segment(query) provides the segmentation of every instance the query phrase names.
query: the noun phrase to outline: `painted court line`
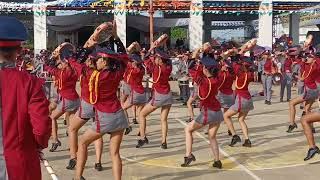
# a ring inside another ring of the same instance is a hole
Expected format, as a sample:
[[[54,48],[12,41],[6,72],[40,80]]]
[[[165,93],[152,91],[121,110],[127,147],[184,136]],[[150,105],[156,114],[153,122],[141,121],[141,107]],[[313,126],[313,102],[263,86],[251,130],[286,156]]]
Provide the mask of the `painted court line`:
[[[226,157],[228,158],[239,166],[239,168],[246,172],[249,175],[254,179],[257,180],[263,180],[260,178],[256,175],[250,170],[238,162],[235,158],[231,156],[227,153],[221,148],[219,147],[220,152]],[[199,132],[195,132],[196,135],[204,140],[209,144],[210,144],[210,141],[200,133]],[[183,125],[186,126],[187,124],[179,119],[177,118],[174,119],[179,122]]]

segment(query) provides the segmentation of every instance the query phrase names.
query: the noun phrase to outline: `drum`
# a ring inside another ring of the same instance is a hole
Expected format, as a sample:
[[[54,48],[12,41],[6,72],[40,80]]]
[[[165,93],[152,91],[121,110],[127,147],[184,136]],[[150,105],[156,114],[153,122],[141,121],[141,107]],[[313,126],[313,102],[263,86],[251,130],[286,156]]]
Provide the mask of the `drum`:
[[[110,38],[113,34],[114,28],[113,29],[113,24],[110,22],[107,22],[103,23],[96,28],[94,32],[87,41],[84,46],[84,48],[89,48],[106,41],[110,39]]]

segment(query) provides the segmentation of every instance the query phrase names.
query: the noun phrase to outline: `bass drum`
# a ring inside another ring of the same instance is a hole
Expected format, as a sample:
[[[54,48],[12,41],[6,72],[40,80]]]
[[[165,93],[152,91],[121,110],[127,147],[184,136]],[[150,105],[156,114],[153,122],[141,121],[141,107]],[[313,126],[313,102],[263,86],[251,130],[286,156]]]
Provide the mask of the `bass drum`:
[[[275,73],[273,76],[273,84],[276,85],[280,85],[281,83],[282,77],[281,73]]]

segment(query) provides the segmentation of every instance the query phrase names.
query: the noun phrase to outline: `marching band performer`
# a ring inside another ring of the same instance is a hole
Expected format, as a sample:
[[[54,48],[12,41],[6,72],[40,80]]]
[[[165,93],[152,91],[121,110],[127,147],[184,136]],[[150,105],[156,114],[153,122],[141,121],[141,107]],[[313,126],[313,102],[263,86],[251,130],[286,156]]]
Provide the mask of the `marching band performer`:
[[[24,70],[20,71],[15,66],[15,61],[20,50],[22,41],[27,40],[27,30],[21,22],[14,17],[0,16],[0,88],[0,95],[1,99],[0,104],[0,180],[42,180],[39,153],[41,150],[47,148],[51,132],[51,121],[48,109],[49,103],[43,90],[43,84],[35,77]]]
[[[84,65],[77,62],[77,60],[72,58],[68,61],[75,70],[80,80],[81,94],[81,100],[79,110],[76,116],[73,117],[72,121],[70,121],[69,130],[69,137],[70,155],[70,159],[67,167],[66,168],[70,170],[73,169],[76,165],[78,142],[78,133],[79,129],[87,123],[89,119],[94,119],[95,117],[94,105],[97,101],[97,93],[95,88],[94,90],[94,86],[97,80],[97,71],[95,71],[94,59],[95,57],[94,55],[90,54],[86,60]],[[103,141],[102,137],[95,141],[96,157],[95,169],[98,171],[102,171],[102,167],[101,160],[103,148]],[[91,73],[92,69],[95,72]]]
[[[147,101],[145,90],[142,84],[143,80],[143,77],[145,73],[145,69],[143,66],[143,61],[138,51],[134,52],[130,52],[129,58],[133,61],[130,63],[128,63],[126,72],[127,71],[129,72],[126,80],[125,81],[129,84],[131,91],[129,96],[122,106],[125,111],[134,106],[138,108],[137,109],[138,114],[139,114]]]
[[[235,77],[234,73],[232,69],[227,63],[223,62],[222,61],[222,66],[218,74],[219,78],[222,79],[222,83],[221,84],[218,88],[218,98],[225,113],[235,102],[234,93],[232,87]]]
[[[197,130],[209,124],[209,129],[208,131],[211,149],[214,156],[214,161],[213,166],[220,169],[222,168],[222,164],[219,158],[219,150],[218,143],[216,137],[220,124],[223,120],[223,114],[221,110],[221,106],[219,102],[216,97],[218,91],[218,87],[222,85],[218,75],[219,64],[212,58],[208,57],[203,57],[201,60],[201,64],[194,62],[190,67],[189,71],[194,80],[198,84],[199,88],[200,108],[200,113],[196,119],[188,124],[185,129],[186,141],[186,153],[184,159],[184,163],[180,166],[185,167],[189,166],[191,162],[196,160],[195,156],[192,153],[192,148],[193,138],[192,133]]]
[[[235,91],[236,97],[235,104],[230,107],[224,115],[224,120],[228,128],[232,135],[232,140],[230,146],[234,146],[237,142],[241,142],[241,138],[237,135],[232,122],[231,117],[239,113],[238,119],[245,139],[243,146],[247,147],[251,147],[251,142],[249,139],[248,128],[245,122],[245,119],[248,114],[248,112],[254,109],[252,98],[250,93],[248,89],[249,84],[254,80],[252,69],[253,62],[249,59],[245,57],[241,57],[243,58],[237,62],[233,64],[233,69],[236,77],[235,82],[236,89]]]
[[[293,77],[296,79],[297,93],[299,96],[303,94],[304,92],[304,82],[298,77],[301,77],[301,69],[304,64],[303,60],[302,59],[303,54],[301,51],[297,57],[296,55],[296,58],[294,62],[293,69]],[[300,109],[304,109],[304,103],[300,103]],[[305,114],[304,110],[302,115],[304,115]]]
[[[194,80],[192,78],[192,87],[190,89],[190,96],[187,102],[188,113],[189,113],[190,118],[186,120],[187,123],[192,122],[194,119],[194,110],[193,105],[192,105],[194,101],[198,99],[198,94],[199,90],[198,86]],[[193,63],[191,62],[195,61],[197,62],[200,61],[200,52],[201,48],[197,48],[193,53],[191,59],[189,59],[188,64],[188,68],[189,70],[189,66]],[[190,73],[187,74],[191,77]]]
[[[271,105],[272,91],[272,84],[273,74],[277,72],[277,67],[273,61],[274,60],[270,57],[270,53],[269,51],[265,51],[263,54],[263,58],[265,62],[263,68],[264,76],[265,76],[263,80],[264,93],[265,99],[265,104],[270,105]]]
[[[304,63],[301,69],[301,75],[299,79],[304,82],[305,87],[304,88],[304,93],[300,96],[291,100],[289,104],[290,117],[290,124],[287,131],[288,133],[292,132],[296,127],[297,129],[297,124],[295,123],[296,109],[296,105],[305,102],[305,106],[304,109],[306,114],[310,114],[311,107],[314,102],[318,97],[318,92],[317,85],[315,81],[318,74],[317,69],[317,65],[315,62],[315,57],[313,53],[307,52],[306,52],[303,58]]]
[[[139,115],[140,134],[140,138],[137,143],[136,148],[140,148],[149,142],[146,136],[146,117],[151,113],[157,109],[161,107],[161,118],[162,136],[162,140],[161,149],[167,149],[167,143],[168,123],[167,121],[169,112],[172,104],[173,103],[172,96],[170,89],[169,79],[172,69],[171,61],[166,53],[156,48],[159,44],[165,42],[168,37],[165,33],[155,42],[149,51],[155,53],[148,58],[150,59],[145,60],[144,64],[145,64],[149,73],[152,74],[153,84],[153,93],[152,98],[148,104],[143,108]]]
[[[91,74],[96,72],[96,79],[94,85],[94,89],[96,89],[96,103],[94,104],[95,112],[95,121],[91,128],[86,131],[82,136],[78,145],[76,172],[76,180],[84,179],[82,176],[88,154],[88,146],[94,141],[100,138],[107,133],[110,134],[110,154],[112,161],[112,166],[114,179],[119,180],[121,179],[122,171],[122,163],[119,152],[124,130],[129,127],[127,119],[123,109],[121,108],[121,104],[117,97],[117,90],[124,73],[128,60],[128,58],[122,55],[115,53],[112,49],[104,47],[104,48],[97,48],[96,65],[97,71],[90,70]],[[119,38],[117,36],[115,41],[122,44]]]
[[[76,85],[78,78],[76,72],[65,59],[70,55],[72,50],[68,52],[57,56],[54,55],[54,58],[57,58],[56,61],[58,65],[61,69],[55,67],[49,66],[44,67],[47,72],[55,77],[58,83],[58,87],[60,100],[58,105],[56,109],[52,112],[51,116],[52,122],[52,136],[53,142],[51,147],[50,152],[54,152],[61,144],[58,138],[58,126],[57,121],[62,115],[66,113],[66,116],[69,117],[77,112],[80,103],[78,95],[76,91]],[[62,44],[59,48],[63,48],[66,44]]]
[[[281,60],[281,65],[282,63],[281,70],[282,77],[281,80],[280,99],[280,102],[283,102],[283,100],[285,88],[287,89],[287,102],[289,102],[291,98],[291,94],[292,78],[292,68],[294,60],[294,55],[289,55],[289,57],[285,57],[287,58]],[[281,55],[280,57],[282,57]]]

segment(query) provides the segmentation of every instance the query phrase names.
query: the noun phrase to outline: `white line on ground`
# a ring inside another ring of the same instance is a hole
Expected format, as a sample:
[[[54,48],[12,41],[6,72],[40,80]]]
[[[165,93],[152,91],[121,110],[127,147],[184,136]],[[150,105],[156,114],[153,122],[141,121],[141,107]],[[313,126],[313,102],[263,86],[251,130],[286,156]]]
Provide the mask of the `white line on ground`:
[[[263,180],[256,175],[250,170],[238,162],[235,158],[231,156],[227,153],[221,148],[219,147],[220,152],[226,157],[227,157],[232,161],[238,165],[240,169],[242,169],[244,171],[254,179],[257,180]],[[199,132],[195,132],[195,134],[199,137],[203,139],[208,143],[210,144],[210,141],[200,133]],[[174,119],[179,122],[183,125],[186,126],[187,124],[181,120],[177,118]]]

